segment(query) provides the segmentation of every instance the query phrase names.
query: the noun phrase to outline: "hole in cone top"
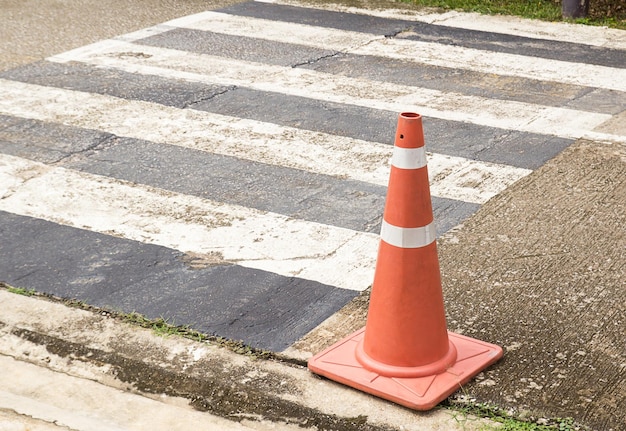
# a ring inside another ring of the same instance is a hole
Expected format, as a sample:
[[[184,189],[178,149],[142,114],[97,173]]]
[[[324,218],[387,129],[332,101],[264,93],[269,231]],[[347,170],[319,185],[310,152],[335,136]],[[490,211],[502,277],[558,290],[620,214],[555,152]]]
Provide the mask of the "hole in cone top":
[[[416,113],[410,112],[403,112],[405,113],[401,113],[400,116],[406,118],[416,118],[421,117],[421,115]]]

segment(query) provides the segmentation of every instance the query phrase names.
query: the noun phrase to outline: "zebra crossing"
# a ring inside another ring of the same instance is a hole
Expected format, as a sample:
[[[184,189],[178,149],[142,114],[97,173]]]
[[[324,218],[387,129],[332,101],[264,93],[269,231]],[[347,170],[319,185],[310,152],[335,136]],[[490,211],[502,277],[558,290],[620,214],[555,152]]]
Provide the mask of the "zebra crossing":
[[[397,113],[408,110],[423,114],[433,204],[439,236],[463,221],[483,204],[579,139],[626,143],[624,128],[610,127],[626,105],[626,42],[617,38],[604,40],[589,33],[580,41],[567,32],[536,37],[519,23],[488,34],[462,15],[448,17],[376,11],[325,9],[302,5],[251,1],[178,19],[50,57],[0,74],[0,281],[125,312],[135,311],[274,351],[284,350],[368,287],[372,280]]]

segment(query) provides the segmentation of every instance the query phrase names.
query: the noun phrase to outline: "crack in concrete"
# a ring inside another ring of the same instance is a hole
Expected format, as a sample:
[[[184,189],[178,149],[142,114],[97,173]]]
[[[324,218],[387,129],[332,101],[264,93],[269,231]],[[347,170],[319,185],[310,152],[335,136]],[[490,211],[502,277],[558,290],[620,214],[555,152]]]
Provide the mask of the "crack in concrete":
[[[97,149],[104,148],[106,144],[111,142],[121,137],[112,134],[106,134],[102,138],[90,145],[80,150],[67,153],[56,160],[49,163],[48,165],[52,166],[61,165],[68,159],[87,154],[89,152],[95,151]]]
[[[230,85],[223,90],[212,94],[208,96],[190,102],[182,106],[182,109],[188,109],[193,106],[200,103],[211,100],[221,95],[225,94],[238,88],[238,86],[236,85]]]
[[[349,47],[344,50],[339,50],[332,53],[291,65],[291,68],[296,68],[302,66],[310,65],[326,59],[333,58],[338,56],[342,54],[349,54],[353,51],[368,45],[376,41],[387,38],[393,38],[397,36],[397,35],[410,29],[408,26],[407,28],[399,30],[395,32],[374,37],[366,42],[358,45]]]
[[[334,53],[318,57],[318,58],[311,59],[298,63],[291,65],[291,68],[295,68],[308,65],[313,64],[326,59],[335,57],[345,52],[343,51],[336,51]]]

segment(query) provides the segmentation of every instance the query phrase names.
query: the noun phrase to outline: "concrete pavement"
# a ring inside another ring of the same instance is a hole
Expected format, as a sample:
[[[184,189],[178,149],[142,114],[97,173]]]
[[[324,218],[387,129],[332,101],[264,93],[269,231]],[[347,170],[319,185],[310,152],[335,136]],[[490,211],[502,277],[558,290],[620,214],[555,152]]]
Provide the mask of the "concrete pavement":
[[[34,0],[1,0],[0,5],[0,42],[0,70],[39,60],[54,54],[58,53],[99,40],[139,29],[174,18],[228,4],[228,1],[216,1],[190,0],[186,1],[166,0],[144,0],[129,2],[118,0],[105,3],[88,0],[67,1],[57,0],[38,1]]]

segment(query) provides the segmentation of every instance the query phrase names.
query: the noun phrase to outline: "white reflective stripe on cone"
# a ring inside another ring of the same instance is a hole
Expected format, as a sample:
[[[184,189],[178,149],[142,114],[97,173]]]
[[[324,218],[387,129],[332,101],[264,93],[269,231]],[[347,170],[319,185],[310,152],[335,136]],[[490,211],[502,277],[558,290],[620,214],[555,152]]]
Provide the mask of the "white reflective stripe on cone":
[[[425,167],[427,165],[426,154],[424,147],[414,148],[403,148],[395,146],[393,150],[392,161],[392,165],[397,168],[404,169],[417,169]]]
[[[381,239],[391,245],[402,248],[417,248],[424,247],[435,241],[436,237],[436,230],[434,222],[422,227],[412,228],[404,228],[392,225],[383,220],[381,228]]]

